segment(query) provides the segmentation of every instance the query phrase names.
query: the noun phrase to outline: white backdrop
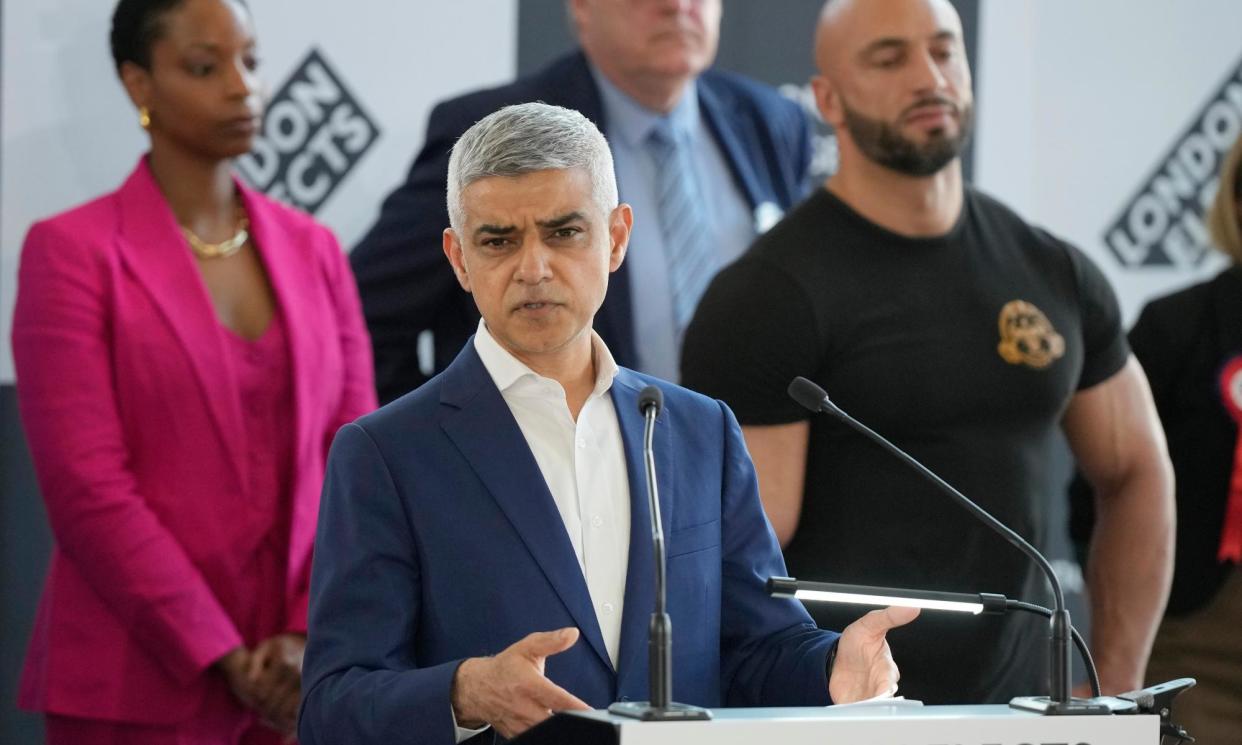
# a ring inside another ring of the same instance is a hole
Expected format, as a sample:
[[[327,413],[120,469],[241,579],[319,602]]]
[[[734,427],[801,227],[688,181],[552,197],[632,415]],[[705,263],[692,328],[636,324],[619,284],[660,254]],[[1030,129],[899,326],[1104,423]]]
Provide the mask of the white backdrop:
[[[510,80],[516,68],[516,0],[471,0],[467,2],[392,2],[385,0],[251,0],[260,41],[263,77],[275,93],[313,49],[319,51],[380,134],[318,210],[317,217],[336,230],[344,246],[352,245],[373,220],[382,197],[401,180],[423,138],[426,117],[435,101],[464,90]],[[31,222],[118,187],[145,148],[145,138],[112,68],[107,41],[112,2],[93,0],[11,0],[2,4],[3,45],[0,136],[0,383],[12,383],[13,373],[9,344],[16,267],[22,239]]]
[[[1131,267],[1108,248],[1106,235],[1119,217],[1128,223],[1129,209],[1157,170],[1166,171],[1167,162],[1231,75],[1235,80],[1242,60],[1242,4],[1236,0],[984,0],[981,5],[979,59],[975,61],[978,113],[975,182],[1029,218],[1084,249],[1114,282],[1129,325],[1146,300],[1218,271],[1225,260],[1199,245],[1172,253],[1169,265]],[[1242,100],[1227,100],[1212,111],[1220,130],[1225,133],[1230,122],[1242,122]],[[1197,152],[1190,165],[1215,177],[1220,155],[1209,148]],[[1198,213],[1198,194],[1176,208]],[[1160,232],[1156,217],[1147,219]],[[1242,94],[1241,82],[1231,92]]]

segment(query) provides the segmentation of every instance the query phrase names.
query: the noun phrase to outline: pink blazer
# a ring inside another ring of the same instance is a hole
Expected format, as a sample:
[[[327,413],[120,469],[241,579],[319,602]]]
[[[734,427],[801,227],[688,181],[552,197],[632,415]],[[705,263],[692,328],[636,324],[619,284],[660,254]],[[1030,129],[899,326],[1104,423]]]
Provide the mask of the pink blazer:
[[[216,658],[242,642],[235,619],[245,618],[256,599],[235,596],[241,558],[251,553],[269,527],[246,494],[247,445],[239,392],[225,367],[224,333],[180,230],[144,159],[119,190],[33,226],[23,247],[12,339],[20,410],[56,543],[22,679],[18,703],[25,708],[81,717],[153,723],[178,723],[193,714],[211,682],[207,669]],[[326,453],[336,429],[375,407],[370,347],[349,265],[331,232],[308,217],[239,185],[254,239],[286,322],[293,376],[295,454],[292,475],[290,550],[283,602],[290,630],[305,630],[311,554]]]

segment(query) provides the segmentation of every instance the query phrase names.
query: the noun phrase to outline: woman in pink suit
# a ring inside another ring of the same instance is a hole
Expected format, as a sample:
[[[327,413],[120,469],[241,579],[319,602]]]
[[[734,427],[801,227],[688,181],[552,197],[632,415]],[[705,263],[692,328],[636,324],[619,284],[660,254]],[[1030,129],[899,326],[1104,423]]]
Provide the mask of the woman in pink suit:
[[[150,136],[150,150],[119,190],[33,226],[23,247],[13,337],[20,409],[56,542],[21,686],[22,707],[45,712],[48,743],[151,745],[278,742],[295,729],[311,555],[326,450],[337,428],[375,407],[369,346],[349,266],[330,232],[307,217],[246,188],[231,176],[229,160],[248,151],[258,130],[261,106],[252,23],[240,0],[120,0],[113,17],[112,48],[120,76]]]

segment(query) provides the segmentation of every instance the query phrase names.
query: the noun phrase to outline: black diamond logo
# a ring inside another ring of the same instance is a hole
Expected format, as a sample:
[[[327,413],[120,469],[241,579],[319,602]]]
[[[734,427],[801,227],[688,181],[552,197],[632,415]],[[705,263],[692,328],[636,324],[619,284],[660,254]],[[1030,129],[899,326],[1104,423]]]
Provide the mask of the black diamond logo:
[[[1162,157],[1154,170],[1104,231],[1104,241],[1116,259],[1125,267],[1195,267],[1209,254],[1209,239],[1203,217],[1215,194],[1219,161],[1242,132],[1242,65],[1240,61]]]
[[[380,133],[374,122],[361,107],[351,92],[317,49],[313,48],[270,101],[265,114],[261,135],[256,140],[252,152],[239,159],[238,164],[241,173],[248,183],[274,198],[294,205],[312,214],[320,208],[377,140]]]

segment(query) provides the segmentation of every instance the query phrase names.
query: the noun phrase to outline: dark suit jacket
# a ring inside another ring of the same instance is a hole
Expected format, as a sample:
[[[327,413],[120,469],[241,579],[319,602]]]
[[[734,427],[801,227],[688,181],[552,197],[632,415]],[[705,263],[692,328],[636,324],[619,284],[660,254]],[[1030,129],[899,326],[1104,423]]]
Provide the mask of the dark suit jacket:
[[[434,334],[435,372],[443,370],[473,332],[479,318],[472,299],[459,287],[442,252],[442,230],[449,225],[445,200],[448,158],[452,145],[476,121],[505,106],[537,100],[578,110],[607,132],[600,96],[584,55],[579,51],[559,59],[540,72],[497,88],[475,92],[438,104],[430,116],[425,143],[403,184],[386,198],[377,222],[350,254],[374,348],[377,385],[384,403],[422,384],[428,378],[418,368],[417,337],[427,329]],[[709,70],[698,79],[698,90],[702,112],[752,209],[767,201],[788,209],[805,195],[810,157],[809,124],[803,111],[769,87],[730,73]],[[610,291],[594,325],[620,365],[633,367],[637,362],[631,312],[630,279],[625,265],[610,278]]]
[[[1230,566],[1216,560],[1223,522],[1238,433],[1237,425],[1224,407],[1219,379],[1224,363],[1242,352],[1242,268],[1234,266],[1210,280],[1156,300],[1145,307],[1130,334],[1130,345],[1148,376],[1166,435],[1176,477],[1177,541],[1174,578],[1167,612],[1171,615],[1186,614],[1208,603],[1220,586]]]
[[[655,439],[663,525],[667,533],[667,587],[673,629],[674,699],[705,706],[827,705],[826,658],[839,635],[816,629],[799,602],[768,597],[765,578],[785,573],[779,547],[761,509],[754,470],[735,419],[724,404],[623,368],[610,388],[624,442],[631,496],[631,528],[618,666],[614,671],[602,639],[590,597],[562,519],[520,428],[470,342],[448,369],[417,391],[340,430],[331,452],[315,555],[299,737],[304,745],[335,743],[453,743],[450,688],[456,668],[467,657],[495,654],[532,632],[575,626],[582,632],[574,647],[547,660],[547,677],[596,708],[619,699],[648,699],[647,629],[654,602],[654,573],[642,454],[643,420],[636,409],[639,390],[654,382],[666,396]]]

